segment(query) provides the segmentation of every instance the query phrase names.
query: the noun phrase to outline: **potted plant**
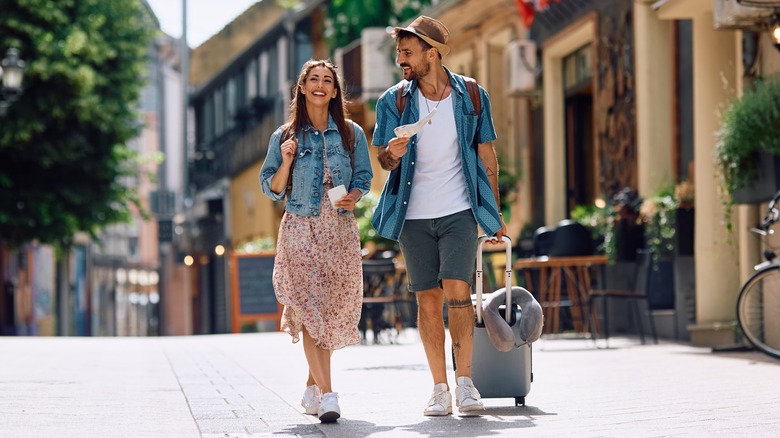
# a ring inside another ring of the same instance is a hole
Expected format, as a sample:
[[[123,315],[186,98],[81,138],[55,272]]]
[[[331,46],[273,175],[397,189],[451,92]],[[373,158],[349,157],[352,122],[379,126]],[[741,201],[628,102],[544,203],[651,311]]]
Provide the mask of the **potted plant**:
[[[611,197],[617,216],[615,223],[616,259],[624,261],[635,261],[637,250],[644,247],[644,225],[641,220],[640,210],[643,200],[635,190],[628,187],[624,187],[618,191]]]
[[[607,206],[605,202],[601,199],[592,205],[577,205],[571,212],[571,218],[590,229],[592,234],[593,240],[597,245],[596,250],[608,257],[610,264],[614,263],[616,259],[617,247],[615,237],[615,226],[616,214],[614,208]]]
[[[717,161],[726,191],[733,203],[758,203],[768,201],[780,185],[780,76],[773,76],[756,80],[752,89],[747,89],[742,97],[731,102],[723,114],[717,149]]]
[[[590,228],[599,251],[608,256],[610,264],[620,260],[635,260],[636,250],[643,246],[643,225],[640,219],[639,210],[642,200],[634,189],[624,187],[605,199],[597,199],[594,205],[577,205],[571,212],[571,218]]]
[[[695,191],[693,183],[687,180],[677,183],[675,188],[674,195],[678,205],[676,213],[677,254],[683,256],[692,256],[694,253],[694,226],[695,220],[694,199]]]
[[[676,248],[677,212],[679,203],[675,196],[674,188],[668,187],[662,189],[655,195],[645,198],[640,208],[640,217],[645,226],[644,230],[648,249],[652,250],[653,258],[653,263],[656,267],[661,258],[669,259],[674,255]]]

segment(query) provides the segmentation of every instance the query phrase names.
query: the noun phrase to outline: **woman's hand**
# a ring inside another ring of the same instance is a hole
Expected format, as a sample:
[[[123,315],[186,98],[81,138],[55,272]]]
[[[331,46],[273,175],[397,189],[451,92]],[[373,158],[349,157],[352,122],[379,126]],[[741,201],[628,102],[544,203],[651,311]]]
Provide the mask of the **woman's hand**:
[[[276,172],[272,177],[270,183],[270,188],[273,193],[279,194],[286,189],[290,174],[293,170],[292,167],[297,151],[297,137],[292,137],[280,145],[280,149],[282,162]]]
[[[347,194],[343,196],[338,200],[334,202],[335,207],[343,209],[349,211],[353,211],[356,204],[362,196],[362,194],[358,189],[353,189]]]
[[[290,166],[294,159],[297,152],[298,142],[297,144],[297,139],[294,135],[293,137],[289,139],[282,143],[280,147],[282,156],[282,161],[283,165]]]

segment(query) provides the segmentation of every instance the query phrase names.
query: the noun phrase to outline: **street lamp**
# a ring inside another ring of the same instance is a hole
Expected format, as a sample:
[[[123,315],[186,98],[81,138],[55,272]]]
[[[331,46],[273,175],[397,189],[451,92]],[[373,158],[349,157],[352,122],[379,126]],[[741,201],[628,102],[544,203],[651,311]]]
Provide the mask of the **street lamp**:
[[[22,83],[25,65],[25,62],[19,58],[17,49],[12,47],[8,49],[5,57],[0,62],[0,74],[2,77],[2,83],[0,87],[0,116],[4,115],[8,106],[19,97],[22,91]]]

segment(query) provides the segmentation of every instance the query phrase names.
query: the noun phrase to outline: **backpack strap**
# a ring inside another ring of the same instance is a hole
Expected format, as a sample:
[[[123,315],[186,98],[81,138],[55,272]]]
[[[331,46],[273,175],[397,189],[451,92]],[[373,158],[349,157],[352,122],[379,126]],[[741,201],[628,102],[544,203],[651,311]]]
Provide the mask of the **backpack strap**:
[[[479,87],[477,81],[472,78],[464,76],[466,87],[476,114],[478,118],[481,116],[481,101]],[[475,162],[479,167],[478,143],[479,133],[478,126],[473,139],[472,144],[475,154]],[[479,181],[477,181],[476,188],[477,202],[478,206],[482,206],[482,200],[479,187]]]
[[[408,84],[408,81],[402,79],[398,84],[396,96],[396,105],[400,119],[401,116],[405,107],[406,100],[406,96],[403,94]]]
[[[465,84],[475,110],[475,112],[479,117],[481,114],[481,101],[478,83],[475,79],[468,77],[464,76]]]

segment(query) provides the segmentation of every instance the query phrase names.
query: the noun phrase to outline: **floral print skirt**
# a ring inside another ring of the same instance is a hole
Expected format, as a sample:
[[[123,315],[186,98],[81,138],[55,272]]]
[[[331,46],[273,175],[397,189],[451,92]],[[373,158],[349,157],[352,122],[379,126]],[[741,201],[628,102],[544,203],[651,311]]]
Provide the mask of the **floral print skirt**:
[[[308,217],[285,212],[280,225],[273,276],[273,283],[277,299],[284,307],[280,329],[290,334],[294,343],[300,341],[300,332],[304,326],[317,346],[324,349],[333,350],[360,343],[360,334],[358,328],[362,305],[362,271],[361,250],[358,229],[354,214],[340,215],[331,205],[326,191],[333,185],[328,182],[324,185],[319,217]]]

